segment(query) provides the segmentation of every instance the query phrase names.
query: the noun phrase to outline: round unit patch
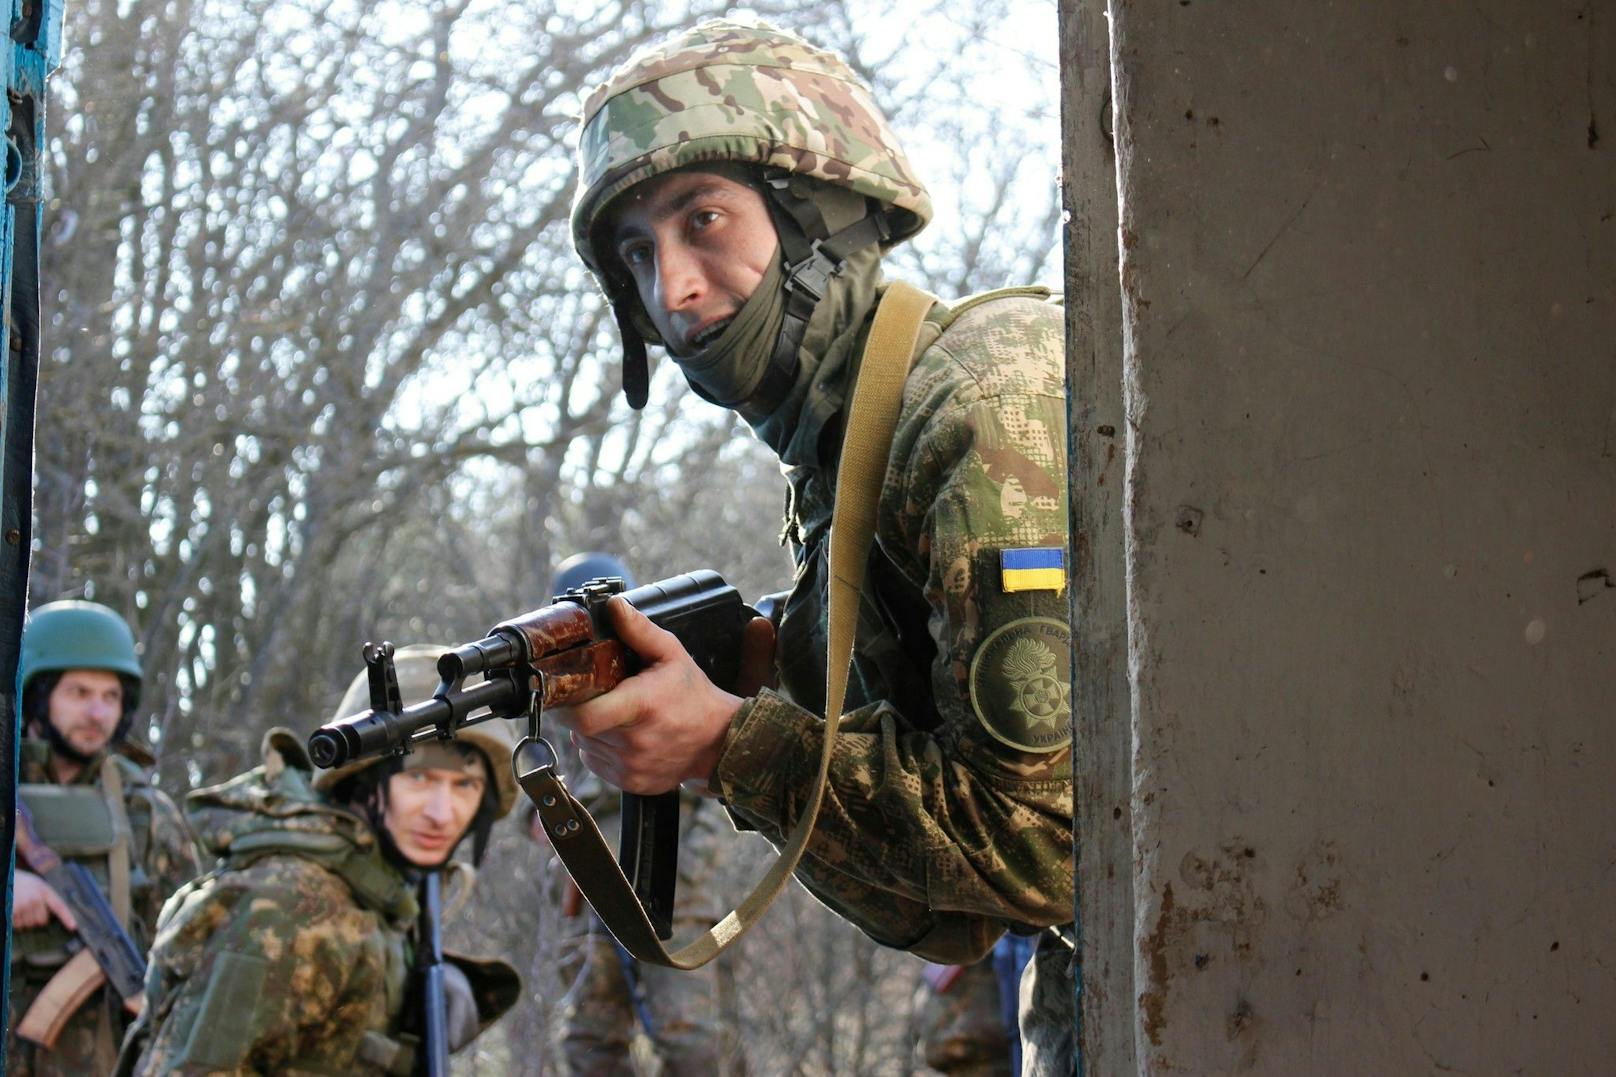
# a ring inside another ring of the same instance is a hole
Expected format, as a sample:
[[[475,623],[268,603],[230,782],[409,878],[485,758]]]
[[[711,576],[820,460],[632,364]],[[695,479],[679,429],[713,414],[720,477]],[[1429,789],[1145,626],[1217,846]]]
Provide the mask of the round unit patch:
[[[1070,627],[1053,618],[1026,618],[999,627],[979,646],[971,662],[969,674],[970,699],[977,718],[994,738],[1018,750],[1040,753],[1053,752],[1070,744]]]

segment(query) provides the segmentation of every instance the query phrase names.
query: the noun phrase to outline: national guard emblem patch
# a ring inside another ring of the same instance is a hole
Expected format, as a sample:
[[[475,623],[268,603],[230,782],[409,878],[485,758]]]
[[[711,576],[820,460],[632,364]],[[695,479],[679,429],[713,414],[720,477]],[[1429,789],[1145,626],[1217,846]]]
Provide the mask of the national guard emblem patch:
[[[1056,751],[1070,743],[1070,628],[1064,622],[1050,618],[1025,618],[999,627],[980,645],[972,659],[969,674],[970,699],[977,718],[994,738],[1018,750],[1040,753]]]

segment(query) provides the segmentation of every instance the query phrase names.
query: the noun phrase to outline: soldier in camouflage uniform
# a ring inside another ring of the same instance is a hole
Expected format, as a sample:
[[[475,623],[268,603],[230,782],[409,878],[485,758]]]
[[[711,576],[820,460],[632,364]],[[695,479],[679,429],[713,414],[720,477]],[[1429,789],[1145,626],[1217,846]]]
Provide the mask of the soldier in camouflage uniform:
[[[928,1071],[955,1077],[1014,1077],[1011,1035],[1001,1008],[1000,985],[991,959],[967,965],[940,965],[928,962],[923,968],[916,1006],[918,1055]]]
[[[1032,950],[1035,938],[1008,933],[995,944],[992,957],[967,966],[924,963],[917,1005],[918,1047],[921,1060],[932,1070],[955,1077],[1014,1077],[1022,1071],[1018,1015],[1019,980]]]
[[[480,859],[494,820],[510,812],[517,792],[508,761],[514,737],[504,720],[469,727],[453,744],[432,744],[406,756],[364,760],[314,775],[300,736],[280,727],[265,735],[263,765],[220,785],[196,791],[187,798],[187,812],[206,849],[219,858],[216,868],[178,893],[165,907],[150,958],[145,1011],[125,1042],[119,1072],[145,1074],[233,1073],[410,1074],[418,1053],[411,975],[419,872],[445,864],[464,836],[473,837],[473,860]],[[502,962],[480,962],[451,955],[446,994],[451,1049],[461,1048],[513,1004],[521,988],[515,970]],[[409,647],[396,654],[400,690],[406,699],[426,698],[436,685],[435,658],[445,647]],[[368,678],[362,673],[349,688],[335,718],[368,706]]]
[[[732,952],[690,974],[638,962],[612,937],[593,910],[580,907],[581,895],[568,877],[562,909],[573,957],[564,971],[570,983],[562,1041],[568,1072],[576,1077],[617,1077],[632,1074],[631,1045],[636,1025],[646,1034],[665,1077],[731,1077],[745,1072],[737,1039],[722,1019],[722,1001],[732,988]],[[681,937],[707,928],[721,915],[712,892],[723,835],[729,828],[717,806],[692,793],[680,797],[678,873],[674,930]],[[631,589],[637,584],[623,562],[604,553],[575,553],[557,566],[549,593],[559,595],[598,577],[618,577]],[[621,797],[587,772],[571,789],[589,810],[610,847],[618,843]],[[530,810],[530,834],[543,844],[549,841]]]
[[[191,835],[174,803],[151,783],[150,757],[126,739],[142,686],[142,672],[128,624],[110,608],[91,602],[60,600],[37,608],[25,627],[19,664],[25,738],[20,747],[18,798],[28,806],[39,838],[59,855],[88,867],[136,946],[144,953],[164,900],[199,871]],[[50,1050],[17,1037],[15,1028],[76,945],[71,913],[50,885],[18,863],[14,883],[6,1074],[105,1074],[113,1063],[129,1017],[114,990],[102,985],[68,1020]]]
[[[733,1004],[733,950],[691,973],[638,962],[613,939],[568,877],[561,903],[568,958],[562,972],[568,984],[562,1043],[568,1073],[576,1077],[618,1077],[636,1072],[630,1058],[636,1026],[646,1035],[664,1077],[735,1077],[746,1070],[740,1042],[725,1018],[726,1002]],[[719,806],[692,794],[681,798],[677,893],[673,929],[676,937],[686,937],[711,925],[724,910],[717,908],[712,886],[726,837],[734,838]],[[588,774],[568,786],[589,811],[610,847],[617,844],[620,818],[619,796]],[[545,845],[549,841],[529,806],[529,836]]]
[[[842,60],[770,27],[713,21],[636,56],[587,98],[580,141],[580,180],[572,218],[575,245],[610,299],[625,341],[624,389],[634,405],[646,397],[646,342],[663,345],[699,395],[737,412],[780,458],[790,490],[786,530],[798,569],[774,650],[779,687],[742,700],[708,684],[673,639],[618,601],[609,607],[620,636],[647,661],[644,671],[566,716],[589,766],[620,787],[649,794],[683,781],[705,782],[741,824],[781,843],[802,810],[820,751],[826,652],[827,546],[844,409],[883,284],[881,254],[922,229],[931,203],[868,93]],[[818,897],[879,942],[949,964],[978,960],[1010,924],[1041,928],[1073,919],[1072,780],[1069,734],[1063,316],[1049,291],[1027,287],[934,304],[920,333],[881,493],[845,716],[819,823],[796,875]],[[1056,954],[1041,967],[1040,1013],[1023,1015],[1030,1073],[1071,1069],[1071,963]]]

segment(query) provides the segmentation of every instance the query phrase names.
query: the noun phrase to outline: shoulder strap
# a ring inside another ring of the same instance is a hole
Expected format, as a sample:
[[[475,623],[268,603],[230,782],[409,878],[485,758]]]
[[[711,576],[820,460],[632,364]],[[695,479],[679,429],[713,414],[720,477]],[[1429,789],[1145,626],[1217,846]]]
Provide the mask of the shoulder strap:
[[[892,282],[881,300],[862,356],[841,451],[831,529],[826,712],[818,770],[806,806],[774,863],[746,898],[712,928],[671,952],[663,946],[589,814],[559,779],[553,760],[523,772],[513,758],[518,782],[533,801],[554,849],[613,936],[637,959],[668,967],[694,969],[707,963],[747,932],[781,891],[801,858],[820,808],[845,695],[860,595],[874,530],[878,501],[906,378],[922,323],[936,299],[904,282]]]
[[[130,924],[131,904],[131,862],[130,858],[131,830],[125,801],[124,778],[114,757],[110,753],[102,759],[100,769],[101,789],[113,822],[115,836],[113,846],[108,855],[109,892],[108,896],[119,921],[127,930]]]

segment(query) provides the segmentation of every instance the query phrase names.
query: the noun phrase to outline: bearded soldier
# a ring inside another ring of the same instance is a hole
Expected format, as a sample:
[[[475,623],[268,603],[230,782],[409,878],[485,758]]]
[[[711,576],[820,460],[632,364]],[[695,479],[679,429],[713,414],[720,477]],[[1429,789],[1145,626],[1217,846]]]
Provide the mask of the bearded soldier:
[[[191,836],[175,804],[152,784],[148,768],[153,759],[127,740],[144,678],[131,630],[121,616],[102,604],[73,600],[49,603],[34,610],[24,630],[19,661],[24,739],[20,748],[18,798],[27,808],[39,840],[60,857],[87,867],[137,951],[145,951],[164,900],[199,871]],[[104,984],[67,1015],[43,992],[57,977],[72,975],[69,958],[81,946],[73,913],[53,887],[18,861],[14,887],[6,1074],[100,1074],[109,1071],[130,1018],[117,993]],[[50,1048],[17,1035],[37,1021],[61,1027]],[[52,1014],[35,1011],[34,1004],[58,1010]]]
[[[463,839],[472,838],[472,861],[480,860],[495,820],[509,813],[517,794],[508,759],[515,740],[506,722],[492,719],[467,729],[453,743],[433,743],[406,755],[367,759],[314,775],[300,736],[282,728],[265,735],[263,765],[220,785],[196,791],[187,798],[187,812],[206,850],[220,859],[216,868],[177,894],[165,907],[150,958],[145,1012],[124,1046],[121,1070],[143,1074],[200,1073],[410,1073],[417,1059],[420,1015],[411,990],[420,875],[443,866]],[[514,1002],[520,989],[515,970],[502,962],[478,962],[452,955],[446,991],[450,1047],[460,1049]],[[398,688],[405,699],[426,699],[437,685],[435,659],[445,648],[418,646],[397,651]],[[349,688],[335,718],[367,708],[369,678],[362,673]]]
[[[664,347],[698,395],[738,413],[779,457],[790,489],[785,530],[797,562],[774,653],[779,688],[741,699],[708,682],[674,638],[614,599],[612,622],[646,667],[614,690],[563,715],[591,768],[621,788],[647,794],[698,782],[723,799],[735,820],[781,844],[803,810],[820,756],[826,676],[827,549],[845,415],[877,305],[886,293],[881,256],[928,222],[932,203],[867,91],[841,59],[766,25],[708,22],[634,57],[586,100],[580,142],[580,179],[572,217],[574,244],[612,303],[625,345],[624,386],[632,404],[644,402],[647,344]],[[1072,806],[1064,552],[1067,546],[1062,311],[1048,290],[1027,287],[931,304],[914,350],[880,494],[844,720],[822,813],[796,874],[813,893],[879,942],[949,964],[979,960],[1002,934],[1069,925],[1073,915]],[[1030,1072],[1057,1072],[1072,1065],[1071,931],[1045,933],[1037,973],[1023,990]]]

